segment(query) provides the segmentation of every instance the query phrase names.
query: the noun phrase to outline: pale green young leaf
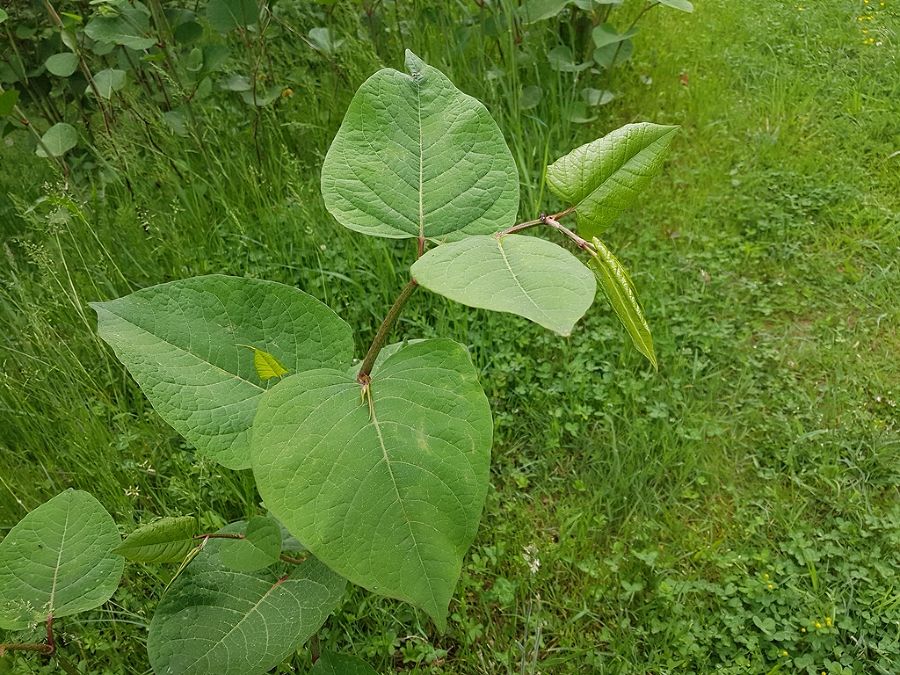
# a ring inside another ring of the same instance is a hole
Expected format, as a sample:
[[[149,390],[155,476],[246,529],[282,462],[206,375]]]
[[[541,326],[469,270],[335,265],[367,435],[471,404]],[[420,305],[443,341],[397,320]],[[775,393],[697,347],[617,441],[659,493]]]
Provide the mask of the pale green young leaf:
[[[243,539],[228,539],[221,542],[220,556],[223,565],[229,569],[240,572],[252,572],[266,568],[277,562],[282,549],[282,534],[279,524],[272,519],[262,516],[258,516],[250,519],[243,533]]]
[[[111,552],[122,542],[112,517],[94,497],[83,491],[67,490],[34,509],[9,531],[0,543],[0,628],[13,630],[25,628],[34,623],[42,623],[51,615],[56,618],[68,616],[96,608],[110,599],[117,588],[124,568],[124,558]]]
[[[662,5],[690,13],[694,10],[693,4],[688,0],[658,0]]]
[[[8,18],[8,13],[0,7],[0,23],[1,23],[5,22]]]
[[[331,651],[323,650],[319,659],[309,672],[309,675],[377,675],[377,673],[371,666],[361,659],[355,656],[346,654],[339,654]]]
[[[592,257],[589,263],[596,275],[613,309],[630,336],[636,348],[648,359],[655,369],[658,367],[651,334],[633,284],[626,270],[608,248],[596,236],[592,242],[598,255]]]
[[[258,377],[264,381],[280,377],[288,373],[288,370],[271,354],[263,350],[251,347],[254,353],[254,364]]]
[[[46,157],[49,152],[50,156],[57,157],[61,156],[76,146],[78,139],[78,134],[74,127],[67,123],[61,122],[52,126],[45,132],[41,138],[43,146],[39,145],[36,149],[36,154],[42,157]]]
[[[182,562],[190,551],[200,543],[193,538],[197,532],[197,520],[191,516],[162,518],[139,528],[132,532],[114,551],[131,561],[149,563],[167,563]]]
[[[47,69],[50,73],[59,77],[68,77],[74,73],[78,67],[78,59],[77,55],[71,52],[63,52],[48,57],[45,63]]]
[[[341,575],[375,593],[408,601],[425,610],[442,630],[446,625],[447,607],[461,570],[462,559],[476,533],[488,485],[492,424],[489,406],[465,347],[449,340],[433,339],[406,345],[392,354],[372,374],[368,391],[364,393],[353,374],[326,368],[285,377],[263,397],[253,429],[253,468],[260,494],[270,510],[318,558]]]
[[[221,560],[222,549],[231,540],[209,539],[204,548],[171,585],[160,602],[150,625],[148,640],[150,663],[156,673],[176,673],[180,675],[262,675],[285,660],[319,629],[340,600],[346,584],[344,580],[314,558],[289,567],[287,576],[283,571],[240,572],[228,569]],[[236,533],[243,530],[247,523],[239,522],[223,528],[222,533]]]
[[[380,70],[362,84],[354,97],[323,163],[321,186],[326,207],[343,226],[368,234],[392,238],[423,237],[441,240],[497,231],[513,224],[518,210],[519,197],[518,174],[509,150],[496,123],[481,103],[459,91],[443,74],[407,50],[406,61],[409,75],[390,69]]]
[[[266,388],[256,372],[254,355],[245,345],[258,345],[292,372],[321,367],[339,367],[351,361],[353,345],[350,327],[323,303],[296,289],[273,282],[216,275],[210,275],[150,287],[113,301],[92,304],[98,315],[98,331],[136,380],[160,416],[202,452],[231,469],[249,468],[249,435],[259,398]]]
[[[502,236],[491,235],[473,236],[458,242],[444,244],[430,250],[413,264],[411,273],[421,286],[468,306],[518,314],[566,337],[574,326],[592,304],[596,289],[594,275],[567,250],[551,242],[535,237],[511,234]]]
[[[626,208],[630,207],[660,169],[669,146],[678,127],[643,123],[624,126],[597,140],[579,147],[550,165],[547,170],[547,178],[551,190],[569,205],[574,206],[580,235],[587,238],[597,234],[610,225]]]

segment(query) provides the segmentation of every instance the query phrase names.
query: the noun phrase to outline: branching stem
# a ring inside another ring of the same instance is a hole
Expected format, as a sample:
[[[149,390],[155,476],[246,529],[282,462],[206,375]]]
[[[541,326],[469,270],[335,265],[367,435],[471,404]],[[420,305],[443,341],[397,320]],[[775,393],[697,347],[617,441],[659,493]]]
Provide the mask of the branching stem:
[[[556,221],[574,212],[575,207],[570,207],[562,211],[548,216],[543,214],[538,219],[522,222],[496,233],[500,236],[514,233],[537,226],[547,224],[545,219],[549,218]]]
[[[393,325],[410,296],[418,285],[415,279],[411,279],[403,289],[388,312],[378,330],[365,356],[360,368],[357,379],[361,385],[367,386],[373,366],[378,355],[383,347]]]
[[[53,630],[53,617],[52,614],[48,616],[46,623],[46,633],[47,637],[45,643],[0,643],[0,657],[2,657],[8,652],[17,651],[34,652],[50,656],[56,651],[56,647]]]

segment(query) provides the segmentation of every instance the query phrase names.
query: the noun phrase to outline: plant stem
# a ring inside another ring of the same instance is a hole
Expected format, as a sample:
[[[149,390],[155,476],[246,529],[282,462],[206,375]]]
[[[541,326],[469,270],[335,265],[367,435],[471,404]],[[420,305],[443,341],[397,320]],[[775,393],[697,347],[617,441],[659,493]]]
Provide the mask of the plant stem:
[[[411,279],[403,289],[386,315],[373,340],[368,350],[360,368],[357,379],[364,386],[368,384],[371,371],[377,357],[383,347],[390,330],[410,296],[418,285],[415,279]]]
[[[286,555],[282,553],[279,557],[284,562],[297,565],[304,563],[306,559],[304,558],[298,558]]]
[[[194,536],[193,539],[245,539],[245,534],[213,533],[207,533]]]
[[[627,28],[626,27],[625,33],[630,32],[637,24],[642,17],[649,11],[660,4],[659,2],[652,2],[645,6],[642,10]],[[617,46],[610,63],[609,70],[612,70],[616,62],[624,41],[620,41]]]
[[[320,656],[320,647],[319,638],[316,632],[310,639],[309,643],[309,647],[311,656],[312,663],[315,664],[319,660]]]
[[[552,216],[544,216],[542,219],[543,224],[547,225],[563,233],[581,249],[587,251],[592,254],[596,255],[593,245],[573,232],[572,230],[562,225]]]
[[[520,223],[510,227],[497,233],[498,236],[515,233],[535,226],[547,224],[546,220],[551,218],[554,222],[574,212],[575,207],[570,207],[560,212],[547,216],[543,214],[537,219]]]

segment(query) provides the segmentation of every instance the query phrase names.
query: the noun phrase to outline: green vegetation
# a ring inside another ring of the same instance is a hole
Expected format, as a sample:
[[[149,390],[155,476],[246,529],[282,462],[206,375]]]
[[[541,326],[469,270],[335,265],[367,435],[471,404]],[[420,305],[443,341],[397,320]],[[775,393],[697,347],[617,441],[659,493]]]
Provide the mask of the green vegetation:
[[[254,117],[238,93],[202,106],[199,138],[177,136],[155,116],[139,116],[140,93],[127,86],[118,93],[115,137],[96,134],[97,155],[68,155],[73,171],[96,179],[64,186],[24,133],[6,137],[0,208],[3,247],[0,323],[7,338],[0,347],[0,522],[7,528],[40,503],[70,486],[92,491],[126,531],[157,516],[195,513],[204,532],[258,512],[252,478],[199,458],[155,413],[95,334],[89,303],[185,276],[222,272],[295,284],[330,305],[360,330],[355,352],[361,353],[403,282],[411,245],[363,238],[334,224],[320,202],[318,169],[354,89],[381,62],[397,67],[405,45],[444,70],[462,90],[485,101],[510,144],[522,181],[521,218],[532,218],[547,196],[541,168],[576,145],[638,118],[682,125],[666,173],[655,181],[652,199],[620,217],[607,238],[633,276],[654,332],[658,375],[624,339],[615,317],[590,314],[566,342],[518,318],[467,309],[424,293],[412,297],[398,327],[409,338],[448,335],[470,346],[495,415],[493,474],[481,530],[466,560],[444,636],[409,606],[353,590],[320,636],[325,648],[362,654],[381,672],[761,672],[893,672],[900,660],[898,583],[898,307],[900,204],[896,7],[840,0],[820,6],[704,2],[693,15],[655,11],[643,17],[632,60],[608,77],[555,70],[544,55],[570,41],[565,24],[541,21],[518,47],[506,33],[458,30],[454,17],[422,2],[394,28],[390,11],[380,32],[342,5],[332,11],[328,53],[273,41],[270,56],[279,83],[293,91]],[[70,658],[89,672],[146,672],[142,642],[159,593],[172,574],[165,566],[130,567],[124,584],[103,610],[60,622]],[[619,94],[583,124],[584,87]],[[56,672],[46,661],[27,654],[0,662],[15,672]],[[290,19],[305,36],[325,19],[302,11]],[[622,16],[635,17],[641,7],[625,5]]]

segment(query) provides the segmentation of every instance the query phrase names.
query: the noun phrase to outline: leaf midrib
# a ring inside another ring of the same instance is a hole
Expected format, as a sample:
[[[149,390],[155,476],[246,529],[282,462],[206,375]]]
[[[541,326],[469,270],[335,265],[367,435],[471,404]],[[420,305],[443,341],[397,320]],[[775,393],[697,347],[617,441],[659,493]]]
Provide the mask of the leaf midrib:
[[[49,614],[52,617],[55,607],[55,598],[58,582],[58,576],[61,565],[63,552],[65,547],[65,543],[71,510],[71,504],[67,504],[66,514],[60,544],[56,565],[54,571],[51,587],[50,596],[48,603]]]
[[[501,239],[497,236],[496,240],[499,251],[506,267],[520,291],[537,311],[548,321],[554,325],[558,323],[540,307],[534,300],[519,280],[517,275],[513,270],[510,264],[507,256],[503,248]]]
[[[425,580],[428,585],[434,607],[439,607],[431,580],[422,558],[418,542],[403,500],[401,496],[381,430],[375,411],[376,404],[371,389],[368,395],[373,396],[370,410],[372,426],[374,427],[383,455],[384,461],[388,471],[403,517],[413,543],[413,547]]]
[[[205,358],[188,349],[184,348],[169,341],[138,324],[104,306],[103,303],[98,303],[96,307],[103,310],[127,323],[145,334],[153,337],[176,350],[193,357],[199,361],[224,374],[231,378],[247,384],[257,389],[262,393],[266,389],[258,385],[209,361]]]

